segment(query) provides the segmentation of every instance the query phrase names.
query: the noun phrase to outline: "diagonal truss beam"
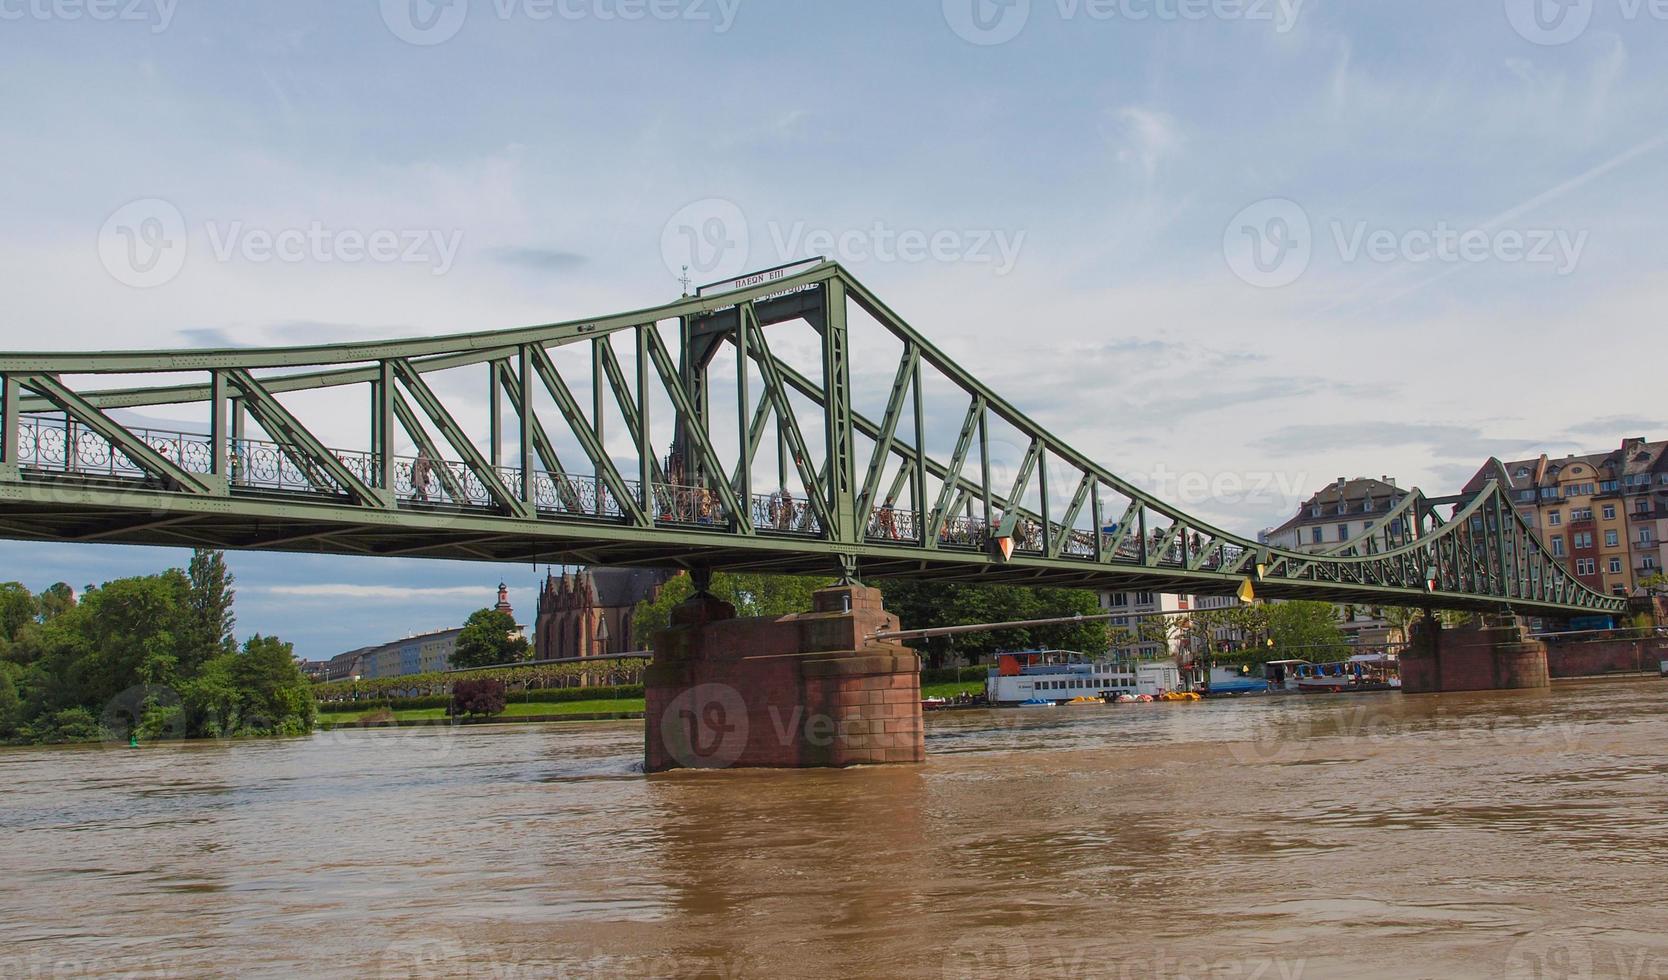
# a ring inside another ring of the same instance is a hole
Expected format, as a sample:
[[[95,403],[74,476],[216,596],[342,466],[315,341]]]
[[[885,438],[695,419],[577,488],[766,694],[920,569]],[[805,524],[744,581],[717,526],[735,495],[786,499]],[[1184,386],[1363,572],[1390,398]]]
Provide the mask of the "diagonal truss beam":
[[[382,497],[356,475],[246,370],[233,368],[227,370],[227,380],[249,412],[265,430],[282,444],[287,452],[299,454],[298,465],[310,479],[316,479],[316,470],[321,469],[344,492],[361,504],[368,506],[382,506]]]
[[[823,528],[832,529],[834,524],[826,489],[829,484],[813,469],[807,445],[794,413],[783,378],[777,368],[778,363],[770,351],[764,335],[750,306],[743,307],[742,327],[748,334],[748,347],[760,369],[765,392],[772,400],[774,409],[788,443],[788,448],[805,487],[808,496]]]
[[[676,365],[672,362],[657,331],[653,328],[642,331],[643,347],[663,383],[663,387],[673,403],[675,412],[688,439],[702,459],[704,471],[716,475],[721,475],[723,470],[705,429],[699,423],[695,408],[681,382]],[[741,533],[752,534],[751,512],[742,505],[734,490],[726,480],[715,479],[716,490],[728,514],[732,515]]]
[[[39,393],[59,409],[96,432],[135,464],[154,476],[185,492],[210,495],[214,491],[207,481],[177,465],[63,384],[56,376],[45,374],[20,376],[18,381]],[[4,423],[14,431],[18,421],[9,414]],[[66,455],[72,451],[66,446]]]
[[[643,527],[651,523],[636,496],[629,491],[622,476],[594,429],[584,423],[584,415],[572,393],[556,369],[548,353],[542,346],[534,345],[530,348],[533,368],[567,420],[571,430],[632,523]]]
[[[483,455],[419,373],[405,359],[393,359],[391,364],[398,379],[485,489],[505,512],[525,517],[532,516],[533,508],[506,485],[498,472]]]

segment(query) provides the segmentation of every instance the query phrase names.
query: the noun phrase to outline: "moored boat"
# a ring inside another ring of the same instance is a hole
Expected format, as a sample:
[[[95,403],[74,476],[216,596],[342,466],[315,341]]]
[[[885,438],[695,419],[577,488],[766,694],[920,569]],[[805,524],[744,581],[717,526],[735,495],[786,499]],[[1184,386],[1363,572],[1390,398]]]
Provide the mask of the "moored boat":
[[[989,670],[986,681],[986,700],[994,706],[1017,706],[1033,701],[1046,701],[1050,703],[1105,703],[1123,694],[1151,696],[1180,687],[1180,673],[1174,662],[1124,660],[1060,650],[1039,650],[998,654],[996,666]]]

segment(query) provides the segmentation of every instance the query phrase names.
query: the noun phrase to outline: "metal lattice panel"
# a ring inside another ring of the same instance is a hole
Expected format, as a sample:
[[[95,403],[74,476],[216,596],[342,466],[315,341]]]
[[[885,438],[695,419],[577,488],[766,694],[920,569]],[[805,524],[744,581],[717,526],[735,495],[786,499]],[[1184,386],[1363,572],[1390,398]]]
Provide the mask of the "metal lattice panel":
[[[756,286],[603,319],[408,341],[257,350],[0,354],[0,535],[13,538],[496,560],[536,560],[812,572],[1231,594],[1251,579],[1259,596],[1460,608],[1617,612],[1626,602],[1588,590],[1548,553],[1496,484],[1439,505],[1416,490],[1381,515],[1371,532],[1317,554],[1282,551],[1230,534],[1149,496],[1056,438],[950,360],[836,264],[823,262]],[[889,382],[865,405],[853,367],[879,361]],[[100,379],[169,375],[199,372],[201,382],[112,388]],[[173,429],[131,417],[160,405],[196,420]],[[348,435],[341,406],[357,402],[368,435]],[[886,343],[882,353],[855,336],[860,322]],[[993,443],[1006,439],[1015,458],[998,461]],[[734,389],[733,409],[716,391]]]

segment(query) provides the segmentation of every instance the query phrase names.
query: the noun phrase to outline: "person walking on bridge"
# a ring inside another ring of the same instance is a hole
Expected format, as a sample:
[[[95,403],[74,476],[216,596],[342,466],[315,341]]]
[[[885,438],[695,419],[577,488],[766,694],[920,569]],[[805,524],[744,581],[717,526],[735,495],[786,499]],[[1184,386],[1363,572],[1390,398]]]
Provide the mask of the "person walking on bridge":
[[[428,484],[434,467],[434,462],[428,453],[427,447],[419,447],[418,454],[413,464],[411,472],[412,496],[415,501],[429,502]]]

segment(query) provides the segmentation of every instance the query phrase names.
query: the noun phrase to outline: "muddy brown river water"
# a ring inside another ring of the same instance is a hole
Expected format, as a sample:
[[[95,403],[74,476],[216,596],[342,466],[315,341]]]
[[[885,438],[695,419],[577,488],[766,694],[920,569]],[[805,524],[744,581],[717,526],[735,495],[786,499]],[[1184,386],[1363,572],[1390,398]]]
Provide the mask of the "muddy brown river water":
[[[1236,977],[1668,977],[1668,680],[1561,685],[1552,692],[1241,699],[1189,704],[964,712],[930,716],[926,766],[835,771],[640,774],[641,723],[358,731],[280,742],[0,750],[0,976],[435,976]]]

